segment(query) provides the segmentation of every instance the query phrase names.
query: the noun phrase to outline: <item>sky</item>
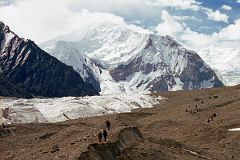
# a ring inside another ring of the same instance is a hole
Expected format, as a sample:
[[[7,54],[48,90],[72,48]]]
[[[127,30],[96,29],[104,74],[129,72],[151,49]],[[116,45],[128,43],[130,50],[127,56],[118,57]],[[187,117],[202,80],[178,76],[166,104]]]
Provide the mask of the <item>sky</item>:
[[[57,36],[69,33],[84,26],[94,23],[101,22],[109,22],[119,24],[135,25],[160,35],[169,35],[173,37],[191,48],[196,49],[213,46],[217,47],[240,48],[240,0],[87,0],[4,0],[0,0],[0,20],[9,26],[16,33],[22,37],[30,39],[38,43],[44,42]]]

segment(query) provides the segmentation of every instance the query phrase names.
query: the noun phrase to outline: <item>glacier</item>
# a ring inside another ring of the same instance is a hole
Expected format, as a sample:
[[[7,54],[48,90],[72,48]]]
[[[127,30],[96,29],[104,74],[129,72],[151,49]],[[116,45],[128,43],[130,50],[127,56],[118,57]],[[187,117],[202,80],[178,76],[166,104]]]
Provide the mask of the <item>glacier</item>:
[[[166,99],[160,96],[159,97],[143,94],[110,94],[112,95],[97,96],[75,97],[51,98],[40,98],[26,99],[18,98],[0,98],[0,102],[1,106],[0,111],[2,112],[0,116],[0,121],[3,121],[5,123],[52,123],[65,121],[70,119],[74,119],[88,117],[105,115],[126,112],[130,112],[135,109],[150,108]]]

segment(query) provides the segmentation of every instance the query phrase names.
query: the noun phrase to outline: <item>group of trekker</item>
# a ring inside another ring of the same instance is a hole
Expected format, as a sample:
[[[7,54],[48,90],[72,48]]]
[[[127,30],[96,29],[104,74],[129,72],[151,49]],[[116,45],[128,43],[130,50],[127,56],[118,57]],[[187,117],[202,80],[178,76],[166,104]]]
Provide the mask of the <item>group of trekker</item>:
[[[99,132],[98,137],[98,138],[99,143],[102,143],[102,138],[104,138],[105,143],[107,140],[108,133],[107,132],[105,128],[104,130]],[[111,124],[109,120],[106,120],[106,125],[108,132],[110,129]]]

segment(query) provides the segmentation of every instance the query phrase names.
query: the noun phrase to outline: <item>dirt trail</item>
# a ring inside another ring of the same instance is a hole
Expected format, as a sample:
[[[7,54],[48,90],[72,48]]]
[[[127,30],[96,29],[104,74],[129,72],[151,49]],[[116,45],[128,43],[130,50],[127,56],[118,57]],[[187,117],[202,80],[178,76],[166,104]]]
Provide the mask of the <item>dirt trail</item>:
[[[156,106],[152,108],[138,110],[131,113],[125,113],[114,115],[87,118],[54,124],[38,124],[16,125],[9,135],[0,137],[0,159],[8,160],[55,159],[68,160],[81,159],[97,160],[106,159],[106,155],[109,159],[128,160],[172,160],[176,159],[181,160],[201,160],[205,159],[214,160],[240,160],[240,132],[228,132],[228,129],[233,128],[240,127],[240,86],[232,87],[217,89],[208,89],[192,91],[183,91],[160,93],[161,96],[168,98],[165,103]],[[105,128],[105,122],[109,117],[112,126],[109,132],[108,142],[103,144],[97,144],[97,136],[98,132]],[[124,138],[119,137],[123,131],[133,127],[137,127],[143,138],[135,141],[132,132],[128,132]],[[131,142],[127,145],[122,145],[121,141],[127,142]],[[155,94],[151,96],[157,96],[160,94]]]

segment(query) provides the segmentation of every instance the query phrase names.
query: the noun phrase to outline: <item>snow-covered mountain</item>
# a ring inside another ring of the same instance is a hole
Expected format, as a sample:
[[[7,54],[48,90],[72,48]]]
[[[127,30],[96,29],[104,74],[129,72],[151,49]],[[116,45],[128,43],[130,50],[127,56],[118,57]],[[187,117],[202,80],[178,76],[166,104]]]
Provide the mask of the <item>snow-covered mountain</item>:
[[[52,40],[45,42],[39,46],[54,55],[60,54],[64,54],[64,57],[70,53],[58,53],[56,52],[64,48],[62,47],[69,49],[73,49],[94,59],[101,60],[105,64],[107,68],[114,66],[116,66],[120,64],[125,63],[135,55],[139,53],[144,47],[144,45],[147,41],[149,32],[148,31],[132,25],[119,24],[107,23],[102,23],[98,24],[93,24],[87,27],[80,30],[76,30],[71,33],[66,35],[60,36]]]
[[[239,84],[240,84],[240,49],[236,48],[223,48],[211,47],[207,47],[209,48],[200,49],[198,52],[199,54],[203,59],[208,64],[212,67],[218,76],[221,81],[226,85],[229,86],[233,86]]]
[[[99,86],[102,94],[114,92],[116,93],[121,92],[131,93],[132,92],[154,92],[184,89],[193,89],[213,87],[219,87],[223,85],[214,72],[194,51],[187,50],[179,43],[169,36],[162,36],[153,34],[148,31],[134,25],[106,23],[101,23],[86,27],[85,29],[77,30],[69,34],[61,36],[47,42],[40,44],[41,48],[65,63],[72,66],[89,83],[88,76],[95,79],[94,86],[98,85],[95,82],[99,82]],[[91,73],[90,75],[83,70],[87,68]]]

